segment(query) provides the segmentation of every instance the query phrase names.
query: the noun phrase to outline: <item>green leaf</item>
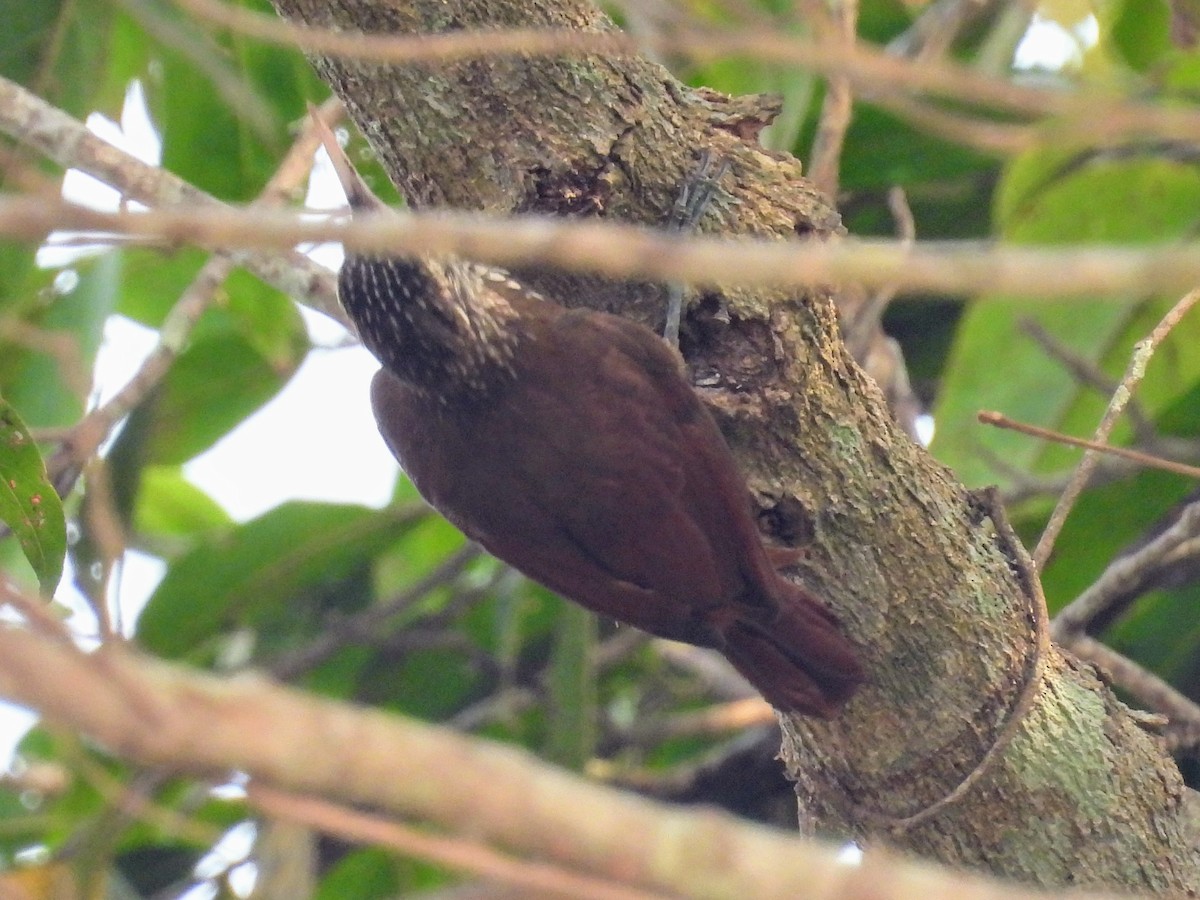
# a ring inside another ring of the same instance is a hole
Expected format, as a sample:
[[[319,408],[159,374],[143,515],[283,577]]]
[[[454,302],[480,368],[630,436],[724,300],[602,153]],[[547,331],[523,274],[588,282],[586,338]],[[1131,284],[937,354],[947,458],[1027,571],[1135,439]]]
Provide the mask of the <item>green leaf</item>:
[[[937,430],[931,449],[938,458],[953,468],[957,476],[969,486],[1012,482],[1006,466],[1025,471],[1032,470],[1043,449],[1042,442],[1016,432],[981,426],[975,416],[982,409],[996,410],[1015,419],[1052,428],[1058,427],[1082,389],[1076,380],[1021,329],[1023,320],[1035,321],[1070,351],[1085,356],[1108,344],[1128,315],[1119,303],[1090,305],[1085,316],[1080,301],[1041,301],[992,297],[974,302],[963,317],[950,355],[934,415]],[[997,354],[997,348],[1003,348],[1002,360]]]
[[[858,32],[861,37],[875,43],[885,43],[898,35],[908,28],[912,21],[912,11],[918,8],[899,0],[865,0],[860,6],[858,17]]]
[[[0,791],[0,870],[10,871],[13,855],[20,850],[41,843],[45,828],[45,820],[25,802],[19,792],[11,790]]]
[[[359,701],[400,711],[418,718],[435,721],[442,720],[462,709],[465,704],[483,696],[483,675],[471,654],[459,645],[447,647],[407,647],[403,653],[388,652],[375,653],[359,673],[355,696]]]
[[[226,334],[218,337],[196,340],[178,358],[153,398],[133,413],[138,418],[148,417],[145,454],[147,462],[178,465],[205,451],[279,392],[286,379],[241,335]]]
[[[1139,72],[1146,72],[1172,50],[1170,33],[1171,13],[1166,0],[1122,0],[1117,5],[1117,13],[1111,28],[1112,46],[1130,67]]]
[[[564,603],[559,618],[557,636],[548,672],[551,706],[546,758],[579,772],[594,755],[598,736],[598,705],[594,659],[597,630],[596,615],[573,603]]]
[[[110,39],[117,12],[112,3],[96,0],[8,0],[4,6],[5,26],[0,32],[0,74],[27,87],[56,106],[76,116],[82,116],[104,105],[102,101],[113,97],[105,90],[112,85],[106,74],[113,67],[110,58]]]
[[[37,577],[43,594],[50,597],[61,579],[66,550],[65,518],[59,497],[47,477],[45,465],[27,429],[12,407],[0,397],[0,519],[11,528]]]
[[[1168,156],[1150,156],[1119,150],[1064,159],[1060,151],[1048,150],[1021,162],[1048,175],[1035,189],[1026,191],[1024,203],[1006,203],[997,219],[1004,238],[1022,243],[1063,244],[1075,241],[1148,243],[1187,237],[1200,214],[1200,167],[1189,161]],[[1011,189],[1004,185],[997,191],[1000,197],[1008,196]]]
[[[357,506],[296,502],[285,504],[221,536],[205,541],[172,564],[138,620],[137,640],[150,651],[169,657],[179,657],[218,637],[226,628],[253,627],[312,593],[339,582],[368,566],[378,553],[428,514],[425,509],[408,507],[373,510]]]
[[[134,514],[135,531],[141,536],[172,539],[191,539],[203,534],[233,527],[234,523],[220,505],[199,488],[186,479],[178,468],[169,466],[149,466],[142,471],[140,488]]]
[[[1025,320],[1035,322],[1063,348],[1087,360],[1115,381],[1123,373],[1135,342],[1145,337],[1175,299],[1124,298],[1100,301],[987,298],[975,302],[962,317],[935,410],[937,430],[932,450],[968,484],[1011,483],[1011,470],[1048,471],[1069,464],[1072,457],[1018,433],[980,426],[974,418],[980,409],[994,409],[1017,419],[1075,434],[1089,434],[1101,417],[1107,398],[1084,386],[1024,331]],[[1004,236],[1017,243],[1046,244],[1083,241],[1141,244],[1174,240],[1190,234],[1200,221],[1200,169],[1177,160],[1124,154],[1069,158],[1050,149],[1016,161],[998,192],[997,213]],[[1200,323],[1189,317],[1170,334],[1139,391],[1140,402],[1152,413],[1167,406],[1200,378],[1200,356],[1190,350],[1200,335]]]
[[[68,426],[76,422],[83,412],[83,399],[90,386],[90,377],[105,322],[115,306],[122,282],[121,257],[115,253],[106,253],[92,259],[82,260],[59,273],[42,270],[33,272],[25,287],[25,296],[17,298],[24,308],[22,315],[25,325],[37,336],[33,346],[18,347],[1,365],[7,399],[33,427]],[[6,357],[11,348],[6,345],[0,352],[0,357]]]
[[[399,864],[394,854],[378,848],[368,848],[353,851],[345,855],[335,863],[319,884],[314,900],[341,900],[352,897],[356,900],[383,900],[401,895],[403,886],[398,872]]]
[[[855,106],[853,120],[848,130],[841,159],[841,182],[844,190],[885,190],[898,185],[907,187],[942,182],[954,183],[994,172],[998,165],[996,161],[980,153],[918,130],[892,114],[861,102]],[[943,196],[947,186],[943,183]]]
[[[192,338],[196,340],[233,333],[241,337],[277,372],[289,374],[296,368],[310,347],[306,326],[295,302],[243,270],[237,268],[229,276],[221,293],[221,301],[201,319]]]
[[[123,262],[123,287],[116,312],[146,326],[157,329],[180,296],[195,278],[201,266],[210,255],[207,251],[191,247],[182,247],[167,256],[157,250],[130,247],[122,250]]]
[[[237,36],[224,36],[203,51],[203,67],[195,57],[174,47],[158,46],[155,76],[148,81],[148,103],[163,135],[163,165],[189,182],[227,201],[248,201],[259,193],[291,141],[289,124],[304,115],[306,98],[326,96],[329,89],[317,80],[301,53],[293,49],[263,44]],[[176,26],[187,30],[192,24],[176,15],[171,16]],[[209,32],[202,32],[204,41],[210,41]]]
[[[122,764],[102,755],[100,751],[82,744],[77,736],[49,729],[40,724],[28,732],[18,746],[18,755],[25,760],[50,762],[58,765],[70,776],[63,791],[44,797],[40,811],[44,825],[39,842],[53,853],[67,844],[78,831],[81,824],[102,815],[110,801],[98,786],[95,777],[79,777],[76,771],[82,761],[109,779],[118,779],[129,770]]]
[[[141,464],[179,465],[206,450],[277,394],[301,363],[310,346],[303,319],[292,300],[247,275],[235,272],[221,290],[218,301],[198,322],[189,343],[153,395],[133,412],[112,453],[134,464],[133,471]],[[142,318],[158,326],[165,311],[149,299],[158,290],[167,290],[174,299],[192,279],[202,260],[195,255],[180,267],[173,263],[149,285],[130,289],[138,298],[131,308]],[[147,263],[147,258],[139,253],[130,257],[139,273]],[[138,443],[136,454],[129,444]]]
[[[1167,591],[1152,591],[1139,598],[1127,615],[1105,632],[1104,639],[1114,650],[1148,667],[1189,696],[1193,695],[1200,679],[1200,658],[1195,650],[1200,644],[1200,620],[1193,613],[1200,600],[1200,584],[1194,583],[1178,589]]]
[[[1167,510],[1186,495],[1189,486],[1186,478],[1156,470],[1145,470],[1128,479],[1094,488],[1081,495],[1055,544],[1055,552],[1041,574],[1049,606],[1054,612],[1073,599],[1097,578],[1121,550],[1133,543]],[[1026,531],[1025,522],[1018,519],[1018,524]],[[1036,522],[1039,531],[1043,517]]]

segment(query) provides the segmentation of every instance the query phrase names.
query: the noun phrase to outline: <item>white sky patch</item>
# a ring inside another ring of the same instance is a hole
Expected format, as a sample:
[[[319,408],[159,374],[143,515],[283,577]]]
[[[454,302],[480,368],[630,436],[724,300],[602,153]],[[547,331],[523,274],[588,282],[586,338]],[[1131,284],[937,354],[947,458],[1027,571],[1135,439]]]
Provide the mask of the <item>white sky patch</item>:
[[[927,447],[931,444],[935,434],[935,418],[931,415],[926,413],[917,416],[915,423],[916,436],[923,447]]]
[[[1089,15],[1069,28],[1035,13],[1028,30],[1015,51],[1014,66],[1020,70],[1033,70],[1052,71],[1079,66],[1083,60],[1083,54],[1099,41],[1099,24],[1095,16]]]
[[[837,855],[837,863],[849,866],[857,866],[861,864],[863,857],[863,850],[856,844],[851,842],[842,846]]]
[[[356,503],[382,508],[391,498],[398,467],[379,434],[369,405],[369,381],[380,365],[358,344],[344,346],[348,335],[337,322],[301,307],[311,341],[320,348],[310,353],[281,393],[207,452],[185,465],[185,475],[217,500],[236,519],[245,521],[289,499]],[[345,208],[345,198],[325,149],[321,148],[315,159],[304,205],[323,210]],[[336,270],[344,255],[339,244],[323,244],[308,250],[308,255],[321,264]]]
[[[98,404],[105,403],[124,387],[138,370],[158,341],[157,331],[121,315],[111,315],[105,322],[101,343],[98,349],[94,372],[94,382]]]
[[[204,454],[184,465],[185,476],[211,495],[239,522],[252,518],[288,499],[358,503],[381,508],[390,500],[398,467],[377,431],[368,397],[369,383],[379,364],[360,346],[312,351],[282,392]]]
[[[98,113],[91,113],[86,120],[87,128],[102,139],[148,164],[157,166],[161,161],[162,143],[149,118],[143,90],[140,81],[134,80],[127,88],[120,125]],[[69,169],[63,176],[62,195],[65,200],[102,211],[117,211],[122,197],[118,191],[90,175],[76,169]],[[78,246],[56,247],[55,242],[59,240],[72,240],[74,234],[67,232],[55,232],[38,252],[37,261],[40,266],[49,267],[64,266],[86,254]],[[129,208],[145,208],[134,202],[129,202]]]

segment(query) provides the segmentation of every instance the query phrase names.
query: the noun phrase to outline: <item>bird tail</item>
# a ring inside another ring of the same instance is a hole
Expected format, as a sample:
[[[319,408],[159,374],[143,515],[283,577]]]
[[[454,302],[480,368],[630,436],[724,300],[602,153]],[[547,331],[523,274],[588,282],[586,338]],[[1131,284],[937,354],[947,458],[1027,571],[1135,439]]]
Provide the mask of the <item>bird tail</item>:
[[[735,619],[723,629],[724,653],[737,670],[754,685],[768,702],[779,710],[829,719],[833,717],[864,680],[864,674],[854,649],[842,633],[836,619],[820,602],[798,586],[779,577],[777,595],[778,615],[770,622],[748,617]]]

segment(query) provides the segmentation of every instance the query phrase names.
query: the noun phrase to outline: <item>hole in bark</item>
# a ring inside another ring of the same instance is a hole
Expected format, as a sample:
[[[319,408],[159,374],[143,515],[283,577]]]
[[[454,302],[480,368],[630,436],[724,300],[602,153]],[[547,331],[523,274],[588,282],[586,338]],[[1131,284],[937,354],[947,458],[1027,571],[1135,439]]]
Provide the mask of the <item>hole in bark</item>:
[[[815,537],[815,523],[804,504],[794,497],[786,497],[778,500],[759,515],[759,523],[761,528],[780,543],[790,547],[802,547],[811,543]]]

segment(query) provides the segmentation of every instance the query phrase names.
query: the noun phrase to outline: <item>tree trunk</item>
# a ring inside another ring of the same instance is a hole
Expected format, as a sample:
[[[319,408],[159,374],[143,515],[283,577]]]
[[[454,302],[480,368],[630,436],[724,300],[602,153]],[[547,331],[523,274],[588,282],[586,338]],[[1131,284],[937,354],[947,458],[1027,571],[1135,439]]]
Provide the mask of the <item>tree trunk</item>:
[[[733,288],[692,299],[685,314],[683,351],[703,394],[733,447],[761,509],[763,526],[780,542],[805,548],[799,577],[834,608],[860,650],[871,680],[835,722],[784,720],[784,757],[801,796],[802,823],[809,829],[889,843],[932,858],[1042,885],[1096,884],[1162,891],[1195,890],[1200,879],[1179,773],[1156,739],[1139,727],[1092,669],[1043,644],[1044,624],[1020,554],[984,504],[896,427],[876,388],[845,353],[828,293],[768,294]],[[680,85],[666,70],[640,57],[576,55],[401,66],[319,57],[313,63],[344,101],[410,204],[615,218],[662,224],[701,147],[732,163],[705,230],[809,240],[835,239],[841,228],[837,213],[801,176],[799,162],[759,148],[756,133],[770,116],[769,100],[733,99]],[[614,26],[585,0],[274,0],[282,15],[304,23],[372,32],[412,33],[484,28],[566,27],[601,33]],[[605,308],[657,325],[662,315],[661,289],[530,270],[521,274],[562,304]]]

